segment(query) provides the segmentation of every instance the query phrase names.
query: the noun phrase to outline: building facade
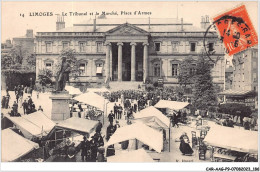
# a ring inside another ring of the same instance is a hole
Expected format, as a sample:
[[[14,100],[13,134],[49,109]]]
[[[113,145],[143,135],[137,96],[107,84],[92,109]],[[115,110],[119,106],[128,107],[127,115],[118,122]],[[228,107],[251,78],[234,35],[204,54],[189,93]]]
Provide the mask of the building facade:
[[[258,49],[257,47],[253,47],[245,50],[234,55],[233,58],[232,62],[234,67],[233,76],[233,84],[232,89],[235,90],[249,90],[249,91],[253,90],[257,92],[258,90]]]
[[[191,23],[184,23],[183,20],[169,19],[105,19],[107,18],[89,20],[81,24],[75,24],[71,27],[65,28],[64,20],[59,19],[56,24],[57,31],[51,32],[37,32],[36,37],[36,75],[38,75],[39,71],[45,69],[53,70],[53,68],[61,51],[66,48],[76,49],[79,68],[81,72],[78,78],[79,82],[119,81],[144,81],[148,80],[155,81],[162,77],[166,84],[178,85],[179,65],[184,58],[191,58],[195,63],[203,51],[203,41],[206,29],[209,24],[209,19],[202,17],[201,28],[194,27]],[[212,70],[213,82],[223,88],[225,75],[225,63],[223,45],[219,40],[216,32],[210,32],[205,39],[207,46],[216,53],[211,58],[215,59],[220,57],[216,64],[212,64]]]

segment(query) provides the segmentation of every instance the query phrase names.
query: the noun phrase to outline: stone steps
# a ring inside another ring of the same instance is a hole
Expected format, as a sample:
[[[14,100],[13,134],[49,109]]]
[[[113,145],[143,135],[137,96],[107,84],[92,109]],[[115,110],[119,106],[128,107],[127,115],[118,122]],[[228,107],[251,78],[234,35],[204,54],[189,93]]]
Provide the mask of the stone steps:
[[[137,82],[125,81],[120,82],[116,81],[112,81],[109,83],[110,89],[111,91],[126,90],[137,90],[138,88],[139,83],[142,88],[142,86],[143,82],[141,81],[139,82],[135,81]]]

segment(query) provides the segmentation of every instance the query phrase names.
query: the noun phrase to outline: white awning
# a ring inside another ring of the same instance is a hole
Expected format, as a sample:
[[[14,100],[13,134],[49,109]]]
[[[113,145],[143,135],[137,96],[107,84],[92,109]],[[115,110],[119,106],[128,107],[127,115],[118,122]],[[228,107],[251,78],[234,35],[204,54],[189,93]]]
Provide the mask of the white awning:
[[[82,94],[82,93],[79,88],[76,88],[72,86],[65,86],[65,90],[66,90],[70,93],[68,94],[74,95],[78,94]]]
[[[102,67],[97,67],[96,73],[98,74],[102,74]]]
[[[206,144],[211,145],[217,147],[225,148],[240,152],[244,152],[249,153],[258,154],[258,133],[257,131],[253,131],[236,128],[227,127],[223,126],[216,125],[212,125],[209,132],[208,133],[205,138],[204,141]]]
[[[74,117],[67,119],[58,123],[55,127],[56,128],[61,128],[70,130],[81,133],[87,133],[89,134],[95,131],[96,126],[97,128],[98,122],[99,121],[90,120],[82,118],[79,118]]]
[[[23,115],[20,117],[12,117],[9,115],[5,115],[6,119],[7,118],[15,124],[18,129],[20,129],[24,136],[28,139],[32,139],[33,136],[36,137],[46,136],[52,129],[55,125],[55,123],[50,119],[41,111],[37,111],[28,115]]]
[[[143,149],[137,149],[139,150],[127,151],[121,151],[120,154],[113,156],[111,156],[107,157],[107,162],[119,162],[123,163],[128,162],[133,162],[131,163],[140,162],[142,163],[147,162],[154,162],[150,155]]]
[[[39,145],[21,136],[10,129],[8,128],[9,129],[2,130],[1,134],[2,136],[2,149],[1,147],[2,153],[2,162],[7,162],[14,161],[30,152],[35,149],[39,149]]]
[[[74,99],[80,102],[93,106],[103,111],[104,109],[104,101],[105,101],[104,97],[98,95],[98,94],[92,92],[89,92],[85,93],[75,97]]]
[[[161,100],[153,107],[160,108],[167,108],[175,110],[180,110],[184,108],[190,104],[187,102],[170,101],[168,100]]]
[[[168,128],[170,127],[170,121],[168,117],[167,117],[160,111],[154,107],[152,106],[149,107],[144,109],[139,112],[138,112],[134,114],[134,118],[138,120],[141,120],[146,124],[151,127],[155,127]]]
[[[163,137],[162,133],[159,132],[152,128],[151,128],[144,124],[140,123],[135,123],[130,125],[129,125],[118,128],[115,132],[111,137],[108,142],[107,141],[106,147],[113,144],[128,140],[136,139],[147,145],[152,148],[158,152],[161,152],[163,148]]]

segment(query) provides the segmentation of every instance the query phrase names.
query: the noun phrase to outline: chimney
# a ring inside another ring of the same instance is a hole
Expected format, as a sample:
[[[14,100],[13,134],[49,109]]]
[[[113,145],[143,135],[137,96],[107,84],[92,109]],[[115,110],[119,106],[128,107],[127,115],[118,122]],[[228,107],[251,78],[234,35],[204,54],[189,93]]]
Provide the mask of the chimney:
[[[207,29],[208,28],[210,24],[209,20],[209,16],[207,14],[205,17],[205,29]]]
[[[57,15],[56,27],[56,31],[61,29],[65,28],[64,16]]]
[[[183,24],[183,18],[181,18],[181,31],[184,31]]]
[[[26,37],[29,38],[33,38],[33,30],[31,29],[27,29],[26,32]]]
[[[205,29],[205,20],[204,16],[201,16],[201,28]]]
[[[96,30],[96,15],[94,20],[93,18],[93,32],[97,31]]]

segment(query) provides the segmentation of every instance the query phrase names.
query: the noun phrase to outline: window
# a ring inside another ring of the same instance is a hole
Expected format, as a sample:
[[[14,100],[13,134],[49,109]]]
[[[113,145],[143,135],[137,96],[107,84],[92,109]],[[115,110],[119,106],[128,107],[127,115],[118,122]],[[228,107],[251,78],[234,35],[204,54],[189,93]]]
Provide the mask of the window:
[[[96,63],[96,76],[102,76],[102,71],[103,67],[102,63]]]
[[[69,43],[68,42],[64,42],[63,45],[63,49],[65,49],[69,47]]]
[[[159,77],[160,75],[160,63],[155,63],[154,66],[154,76]]]
[[[46,45],[46,52],[48,53],[52,52],[52,43],[51,42],[47,42]]]
[[[86,75],[86,63],[80,63],[79,68],[80,76],[82,76]]]
[[[102,52],[102,42],[97,42],[97,52]]]
[[[46,62],[45,65],[46,69],[51,70],[52,70],[52,63],[50,62]]]
[[[196,50],[196,43],[190,43],[190,50],[191,52],[195,52]]]
[[[159,52],[160,51],[161,43],[159,42],[155,42],[155,51]]]
[[[172,76],[178,76],[178,64],[172,64]]]
[[[178,52],[178,43],[177,42],[173,42],[172,44],[173,52]]]
[[[214,43],[209,43],[209,51],[214,51]]]
[[[79,43],[80,51],[81,52],[85,52],[85,43],[81,42]]]

